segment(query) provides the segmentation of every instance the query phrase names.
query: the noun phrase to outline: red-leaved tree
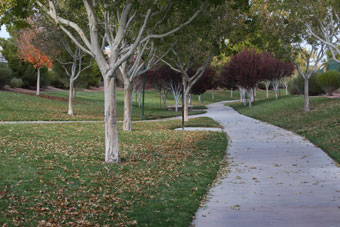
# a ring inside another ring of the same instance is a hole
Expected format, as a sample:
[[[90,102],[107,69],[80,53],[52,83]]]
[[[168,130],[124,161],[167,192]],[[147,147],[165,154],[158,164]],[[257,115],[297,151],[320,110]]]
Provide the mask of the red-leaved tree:
[[[215,87],[215,82],[216,72],[213,68],[209,67],[208,67],[203,74],[199,80],[192,86],[191,90],[191,94],[200,95],[206,92],[207,90],[216,88]],[[189,72],[189,74],[190,76],[192,72]]]
[[[275,94],[275,98],[278,99],[278,90],[281,79],[282,79],[293,74],[295,67],[293,63],[288,62],[284,62],[279,59],[275,57],[271,54],[267,52],[262,52],[261,57],[261,63],[259,64],[261,73],[263,77],[266,81],[272,81]],[[266,84],[267,96],[268,98],[268,84]]]
[[[152,86],[158,90],[163,101],[164,107],[167,108],[166,100],[169,92],[172,92],[175,102],[175,108],[177,112],[178,110],[178,104],[182,95],[182,79],[180,73],[177,72],[171,69],[169,66],[164,65],[156,68],[147,72],[147,79],[151,85]]]
[[[256,50],[250,50],[246,49],[238,54],[232,57],[228,67],[229,67],[229,71],[235,79],[240,87],[247,91],[249,96],[249,108],[253,100],[253,89],[259,81],[261,81],[263,77],[262,77],[259,65],[261,62],[261,55],[256,52]]]
[[[43,67],[52,68],[53,62],[53,61],[49,56],[45,55],[42,51],[38,49],[34,46],[33,41],[36,35],[39,31],[36,29],[28,29],[30,30],[25,30],[21,31],[16,41],[18,46],[18,51],[19,55],[23,60],[32,64],[37,70],[37,86],[36,95],[39,96],[40,94],[40,69]]]
[[[234,75],[231,73],[230,69],[229,64],[225,64],[222,68],[221,73],[220,71],[220,76],[218,80],[219,87],[227,89],[230,89],[230,96],[233,97],[233,90],[238,88],[238,82]]]

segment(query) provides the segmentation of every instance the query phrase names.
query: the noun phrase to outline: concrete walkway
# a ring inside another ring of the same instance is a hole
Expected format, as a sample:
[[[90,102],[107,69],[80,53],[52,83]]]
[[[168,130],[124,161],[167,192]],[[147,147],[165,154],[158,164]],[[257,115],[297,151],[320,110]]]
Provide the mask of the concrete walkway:
[[[241,115],[223,103],[216,103],[209,106],[208,113],[203,115],[210,117],[224,126],[229,138],[228,154],[230,162],[230,173],[209,191],[210,198],[196,214],[193,225],[215,227],[221,226],[242,227],[265,227],[270,226],[281,227],[340,227],[340,168],[323,151],[301,137],[285,130]]]

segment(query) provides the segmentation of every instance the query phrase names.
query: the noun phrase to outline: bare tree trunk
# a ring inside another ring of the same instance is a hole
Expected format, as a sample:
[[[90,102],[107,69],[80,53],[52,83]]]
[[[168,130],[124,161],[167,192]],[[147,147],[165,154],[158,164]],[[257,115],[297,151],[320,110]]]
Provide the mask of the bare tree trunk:
[[[69,94],[68,112],[69,115],[73,115],[73,95],[74,83],[73,79],[70,78]]]
[[[132,106],[132,88],[131,83],[127,82],[124,82],[124,112],[123,127],[123,131],[131,131],[131,124]]]
[[[244,105],[246,106],[247,99],[246,96],[246,89],[242,88],[241,91],[242,89],[242,96]]]
[[[254,89],[251,89],[252,93],[251,98],[251,102],[254,102],[256,94],[255,89],[256,91],[256,88],[252,88]]]
[[[248,89],[248,93],[249,99],[248,98],[249,108],[253,107],[252,106],[253,96],[253,89]]]
[[[165,111],[167,108],[167,95],[164,94],[162,98]]]
[[[287,96],[288,94],[288,85],[285,85],[286,93]]]
[[[214,89],[212,87],[212,100],[214,100]]]
[[[265,81],[264,82],[266,89],[266,98],[269,98],[269,91],[270,81],[267,80]]]
[[[178,112],[178,99],[175,99],[175,111]]]
[[[36,96],[39,96],[40,94],[40,67],[38,67],[37,70],[37,81],[36,92]]]
[[[76,89],[73,83],[72,96],[72,98],[75,99],[76,95]]]
[[[105,114],[105,162],[110,163],[116,163],[120,162],[119,149],[118,137],[117,122],[116,96],[115,79],[106,77],[104,79],[104,86],[105,108],[104,112]]]
[[[192,94],[189,94],[189,105],[192,105]]]
[[[198,95],[198,101],[201,101],[201,97],[202,96]]]
[[[240,98],[240,102],[242,102],[244,98],[243,95],[243,93],[242,88],[239,88]]]
[[[310,111],[309,93],[309,79],[305,78],[304,79],[304,109],[306,112]]]
[[[184,104],[184,121],[187,122],[189,121],[189,117],[188,102],[188,97],[190,92],[190,88],[187,84],[185,80],[183,78],[183,85],[184,93],[183,91],[184,97],[183,96]]]
[[[273,85],[275,96],[276,101],[278,99],[278,95],[279,81],[275,79],[273,81]]]
[[[230,96],[231,97],[233,97],[233,89],[231,87]]]

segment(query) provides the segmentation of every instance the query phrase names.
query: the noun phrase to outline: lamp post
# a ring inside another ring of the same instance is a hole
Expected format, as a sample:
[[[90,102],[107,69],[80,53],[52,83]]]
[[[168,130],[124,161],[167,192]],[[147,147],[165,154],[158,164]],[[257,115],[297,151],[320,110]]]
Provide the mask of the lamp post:
[[[182,82],[182,129],[184,132],[184,125],[185,127],[184,118],[184,85]]]

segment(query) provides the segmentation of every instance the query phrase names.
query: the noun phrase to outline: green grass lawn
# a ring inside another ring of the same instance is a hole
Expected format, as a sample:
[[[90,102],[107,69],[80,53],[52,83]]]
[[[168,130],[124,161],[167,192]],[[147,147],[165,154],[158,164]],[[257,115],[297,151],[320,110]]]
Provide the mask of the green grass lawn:
[[[74,105],[74,116],[67,115],[68,102],[67,102],[32,96],[17,93],[0,91],[0,121],[49,120],[102,120],[104,113],[104,97],[103,92],[77,92],[76,101]],[[151,91],[146,91],[145,100],[145,119],[154,119],[172,117],[181,115],[181,112],[177,112],[165,110],[160,105],[158,92],[150,90]],[[215,91],[215,99],[213,100],[209,91],[204,96],[204,104],[226,100],[229,98],[224,91]],[[123,91],[117,91],[117,97],[118,119],[123,120]],[[141,108],[139,108],[135,99],[133,101],[133,107],[132,120],[141,120]],[[52,96],[68,98],[68,91],[58,91],[56,92],[48,92],[42,93]],[[193,105],[202,105],[198,100],[197,96],[193,96]],[[173,97],[170,94],[168,100],[168,105],[174,105]],[[193,111],[189,114],[199,114],[204,112]]]
[[[191,132],[173,131],[172,128],[180,127],[180,121],[172,121],[162,122],[137,122],[133,123],[134,132],[127,132],[119,131],[122,164],[104,164],[104,123],[37,124],[0,125],[0,224],[23,226],[28,225],[34,226],[51,224],[67,226],[80,225],[94,225],[125,226],[137,224],[141,226],[188,226],[200,203],[202,197],[215,177],[225,153],[226,145],[226,137],[224,133],[210,132]],[[190,119],[189,126],[219,126],[216,122],[208,118]]]
[[[240,103],[231,104],[232,107],[242,114],[255,118],[292,131],[305,137],[328,153],[332,158],[339,162],[340,162],[340,119],[339,115],[340,111],[340,99],[330,99],[322,97],[311,97],[311,111],[307,113],[303,110],[304,105],[303,96],[284,96],[278,100],[270,99],[257,101],[251,109]]]

